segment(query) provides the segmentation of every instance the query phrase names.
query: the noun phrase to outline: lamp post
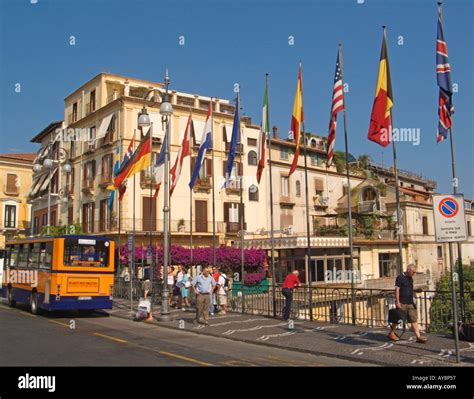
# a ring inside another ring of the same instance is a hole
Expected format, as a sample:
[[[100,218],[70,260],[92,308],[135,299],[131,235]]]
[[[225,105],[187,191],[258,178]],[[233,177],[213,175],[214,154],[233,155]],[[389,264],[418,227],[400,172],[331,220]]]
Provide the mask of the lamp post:
[[[63,171],[68,175],[71,171],[71,166],[67,160],[68,158],[68,154],[67,150],[60,148],[58,151],[58,159],[54,159],[53,148],[55,141],[52,136],[51,139],[47,146],[48,146],[47,155],[48,153],[48,158],[44,159],[43,163],[41,164],[38,162],[33,165],[33,170],[36,174],[40,172],[44,169],[47,169],[49,172],[48,181],[48,190],[47,233],[48,237],[51,233],[51,189],[52,179],[54,171],[58,169],[61,164],[63,165]],[[68,192],[65,197],[67,202],[69,194]],[[62,158],[65,161],[61,161]]]
[[[162,304],[160,316],[156,318],[161,321],[170,321],[172,318],[170,314],[169,301],[169,294],[167,280],[169,260],[169,196],[170,192],[169,181],[169,167],[170,149],[169,145],[170,141],[169,133],[170,119],[173,113],[173,109],[169,97],[169,86],[170,80],[168,74],[168,70],[166,70],[165,79],[166,90],[160,106],[160,113],[162,117],[162,123],[166,128],[165,135],[167,138],[165,141],[166,145],[165,149],[164,188],[163,223],[163,277]],[[142,110],[138,116],[138,124],[139,128],[147,127],[151,125],[150,118],[144,105]]]

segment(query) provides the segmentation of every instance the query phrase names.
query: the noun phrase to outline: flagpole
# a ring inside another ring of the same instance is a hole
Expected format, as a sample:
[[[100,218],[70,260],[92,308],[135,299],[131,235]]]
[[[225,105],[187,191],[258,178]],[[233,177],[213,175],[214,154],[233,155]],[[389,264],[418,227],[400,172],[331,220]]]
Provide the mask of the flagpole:
[[[403,271],[403,223],[401,215],[400,200],[400,191],[398,175],[397,160],[397,156],[395,140],[390,136],[390,140],[392,144],[393,156],[393,162],[395,179],[396,197],[397,230],[399,253],[398,272],[400,275]],[[393,131],[393,106],[390,109],[390,127],[392,133]],[[384,42],[386,43],[386,26],[384,24],[383,27]],[[386,49],[387,55],[388,60],[388,49]]]
[[[150,234],[149,243],[149,247],[151,252],[152,244],[152,222],[155,221],[156,223],[156,215],[155,216],[155,220],[153,220],[153,209],[155,208],[156,213],[156,201],[153,195],[153,140],[152,136],[153,132],[153,122],[151,122],[150,143],[150,165],[149,169],[150,181],[150,223],[149,225],[150,229],[149,234]],[[150,259],[150,273],[154,272],[153,271],[153,257],[151,254]],[[147,252],[148,254],[148,249]]]
[[[212,172],[211,176],[212,182],[212,223],[213,241],[212,245],[213,255],[213,267],[216,267],[216,243],[215,208],[215,192],[214,171],[215,167],[214,162],[214,150],[215,146],[214,137],[213,102],[213,97],[210,101],[211,113],[211,140],[212,144],[211,161],[211,172]]]
[[[347,185],[347,194],[348,216],[348,224],[349,246],[350,258],[351,286],[351,302],[352,324],[355,325],[356,321],[355,292],[354,275],[353,241],[352,211],[351,187],[350,180],[349,161],[348,138],[346,115],[346,104],[344,92],[344,74],[342,54],[342,45],[340,42],[339,47],[339,57],[343,88],[342,87],[343,105],[343,120],[344,128],[345,150],[346,171]]]
[[[240,220],[240,231],[241,235],[240,239],[241,255],[241,264],[242,304],[242,313],[246,312],[245,311],[245,299],[244,288],[245,282],[244,278],[245,274],[244,265],[244,238],[245,234],[244,227],[244,215],[243,192],[243,176],[239,176],[240,200],[239,208],[240,212],[239,218]],[[237,175],[239,175],[239,169],[243,171],[243,150],[242,135],[240,121],[240,111],[237,106],[241,108],[240,101],[240,83],[239,88],[237,95],[238,99],[235,112],[238,113],[238,124],[239,144],[238,148],[240,156],[240,167],[237,168]]]
[[[461,244],[459,241],[457,244],[458,261],[458,265],[460,296],[460,309],[462,322],[466,322],[465,313],[464,285],[464,279],[462,263],[462,253]],[[449,128],[451,160],[452,175],[453,193],[456,194],[458,193],[458,180],[456,170],[456,165],[454,145],[453,131],[452,126],[452,120]],[[442,1],[438,1],[438,12],[441,18],[442,23]]]
[[[306,135],[304,117],[302,123],[302,129],[304,145],[304,165],[305,187],[305,195],[306,217],[306,231],[307,235],[306,260],[306,267],[305,276],[306,284],[308,285],[309,301],[310,320],[313,320],[312,298],[311,285],[312,280],[311,271],[311,240],[309,212],[309,199],[308,178],[307,155],[307,139]],[[302,68],[300,60],[301,76],[301,105],[303,109],[303,101]]]
[[[192,208],[193,196],[193,190],[194,189],[190,188],[190,204],[189,208],[190,222],[190,238],[189,236],[190,244],[190,267],[192,267],[193,261],[193,224],[192,220],[193,216]],[[190,168],[190,178],[192,175],[192,170],[193,172],[192,163],[193,148],[192,145],[192,136],[190,133],[189,138],[189,144],[190,164],[189,162]],[[191,120],[191,125],[192,123],[192,108],[190,108]],[[193,130],[194,132],[194,126],[190,126]]]
[[[135,195],[136,189],[136,172],[133,177],[133,231],[133,235],[132,256],[132,260],[130,274],[130,296],[131,312],[133,315],[133,277],[135,266],[135,232],[136,228],[135,223],[135,211],[136,205],[135,201],[136,193]],[[133,142],[133,154],[135,150],[135,143],[136,129],[134,129]]]
[[[119,277],[122,271],[121,268],[121,257],[120,253],[121,237],[121,210],[120,191],[120,187],[117,192],[117,187],[116,190],[117,201],[118,215],[118,261]],[[119,133],[119,168],[122,162],[122,146],[123,140],[121,135],[121,131],[122,130],[118,129]],[[118,121],[119,117],[117,117]],[[117,124],[118,126],[118,122],[117,120]]]
[[[269,168],[270,199],[270,228],[271,250],[271,270],[272,276],[273,312],[273,317],[276,317],[276,277],[275,273],[274,250],[274,226],[273,203],[273,196],[272,173],[271,143],[270,131],[265,132],[267,125],[269,128],[269,119],[270,118],[266,118],[266,126],[263,127],[265,135],[267,136],[268,146]],[[267,108],[266,112],[268,117],[269,113],[268,88],[268,73],[266,73],[266,80],[267,102]]]

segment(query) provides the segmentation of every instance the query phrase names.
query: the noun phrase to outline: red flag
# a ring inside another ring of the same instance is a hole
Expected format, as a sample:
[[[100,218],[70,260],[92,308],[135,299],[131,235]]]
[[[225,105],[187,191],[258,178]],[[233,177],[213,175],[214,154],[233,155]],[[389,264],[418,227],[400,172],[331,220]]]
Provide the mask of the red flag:
[[[184,158],[190,155],[190,151],[189,130],[192,120],[190,115],[187,122],[186,128],[180,149],[179,150],[176,160],[174,165],[170,171],[171,179],[172,179],[170,191],[170,196],[171,196],[176,186],[179,179],[183,164]]]

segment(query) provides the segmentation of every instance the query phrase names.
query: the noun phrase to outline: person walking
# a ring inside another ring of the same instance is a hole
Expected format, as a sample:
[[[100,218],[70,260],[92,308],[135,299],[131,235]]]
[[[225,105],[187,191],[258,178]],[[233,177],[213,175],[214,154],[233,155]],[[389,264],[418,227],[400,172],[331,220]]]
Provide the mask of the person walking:
[[[191,284],[196,295],[196,322],[202,324],[208,325],[210,300],[210,297],[216,284],[213,277],[210,273],[208,268],[204,268],[201,274],[194,278]]]
[[[182,306],[182,310],[185,310],[185,305],[188,309],[190,307],[189,294],[189,288],[191,284],[190,280],[191,278],[189,273],[189,269],[183,268],[184,269],[183,276],[181,280],[182,285],[181,290]]]
[[[169,302],[170,306],[173,306],[174,293],[173,291],[175,282],[174,271],[174,267],[172,266],[170,266],[168,271],[167,280],[168,289],[169,295]]]
[[[299,275],[299,271],[295,270],[287,276],[282,287],[282,293],[286,300],[285,303],[285,307],[283,313],[283,320],[289,320],[290,318],[291,310],[293,298],[293,290],[297,287],[301,287],[301,283],[298,277]]]
[[[415,334],[417,343],[427,343],[427,338],[421,335],[417,321],[417,313],[416,302],[414,296],[414,288],[413,277],[416,273],[416,265],[412,264],[409,264],[404,272],[397,277],[395,283],[395,301],[396,308],[404,311],[407,315],[407,322],[410,323]],[[393,341],[397,341],[400,339],[395,332],[397,325],[396,323],[390,323],[391,330],[387,337]]]

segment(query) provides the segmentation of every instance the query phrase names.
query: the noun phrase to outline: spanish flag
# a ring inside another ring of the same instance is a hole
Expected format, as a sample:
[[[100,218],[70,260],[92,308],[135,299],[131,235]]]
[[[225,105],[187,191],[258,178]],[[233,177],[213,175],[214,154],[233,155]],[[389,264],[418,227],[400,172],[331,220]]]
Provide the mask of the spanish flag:
[[[145,169],[150,167],[151,161],[151,136],[152,129],[150,129],[145,137],[141,142],[129,160],[121,165],[114,178],[114,183],[115,187],[121,187],[125,180],[129,177]]]
[[[391,123],[390,110],[393,105],[392,87],[386,42],[386,33],[384,27],[384,33],[382,45],[376,91],[375,97],[372,110],[368,135],[368,139],[375,142],[384,147],[390,144],[391,134]]]
[[[295,98],[294,100],[293,111],[290,130],[291,131],[296,145],[295,152],[293,160],[288,177],[296,170],[298,163],[298,159],[300,150],[301,134],[301,126],[304,121],[303,105],[302,82],[302,67],[301,62],[299,66],[298,80]]]

